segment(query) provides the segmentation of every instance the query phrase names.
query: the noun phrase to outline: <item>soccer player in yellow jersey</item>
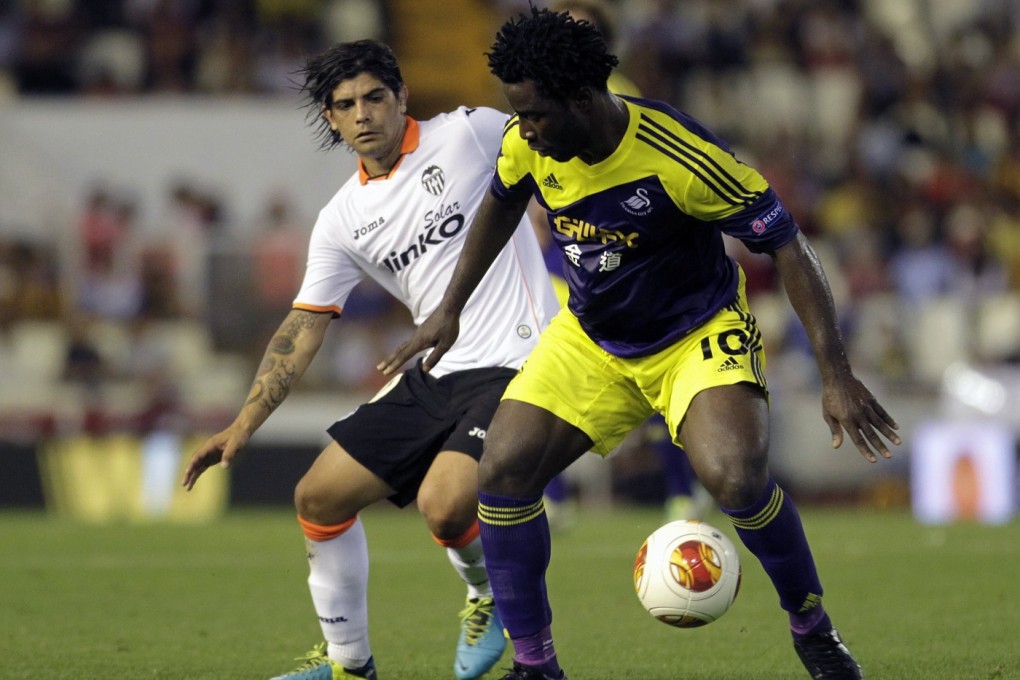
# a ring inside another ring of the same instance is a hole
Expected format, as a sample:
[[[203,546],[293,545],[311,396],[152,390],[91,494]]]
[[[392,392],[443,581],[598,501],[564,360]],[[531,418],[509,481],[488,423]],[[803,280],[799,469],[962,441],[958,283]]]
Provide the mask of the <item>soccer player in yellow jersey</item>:
[[[546,208],[551,232],[564,256],[570,304],[552,320],[519,375],[511,382],[489,427],[479,468],[480,531],[497,608],[515,648],[514,667],[503,680],[565,679],[554,649],[545,579],[551,546],[541,493],[549,479],[590,449],[605,454],[653,412],[662,412],[676,442],[684,446],[700,479],[732,521],[738,536],[765,568],[789,617],[795,650],[813,678],[861,679],[862,671],[836,631],[822,603],[822,587],[797,509],[768,472],[769,409],[761,335],[746,302],[741,269],[724,251],[722,233],[737,237],[755,252],[769,253],[812,343],[823,386],[822,409],[836,448],[847,434],[868,462],[891,456],[887,441],[899,445],[898,425],[852,372],[837,324],[831,293],[816,255],[767,181],[728,150],[727,144],[699,122],[663,103],[614,95],[605,85],[617,61],[596,29],[561,13],[532,8],[530,14],[504,23],[487,57],[515,115],[507,126],[493,179],[439,307],[380,368],[387,373],[424,348],[435,347],[423,362],[427,371],[457,339],[462,307],[519,220],[532,195]]]
[[[641,445],[654,451],[660,463],[665,495],[665,515],[667,520],[699,519],[709,508],[713,500],[699,483],[683,450],[674,445],[665,422],[660,414],[655,414],[635,433]],[[556,0],[548,8],[556,12],[567,12],[575,21],[585,21],[601,33],[606,44],[611,47],[615,42],[617,24],[613,7],[605,0]],[[562,305],[566,306],[569,290],[560,273],[562,269],[562,258],[548,235],[546,213],[533,199],[529,206],[529,214],[539,234],[545,257],[553,277],[554,290]],[[573,521],[573,509],[564,475],[556,475],[544,489],[543,502],[553,530],[570,526]],[[617,71],[613,71],[607,81],[607,88],[614,94],[641,97],[640,91],[631,80]]]

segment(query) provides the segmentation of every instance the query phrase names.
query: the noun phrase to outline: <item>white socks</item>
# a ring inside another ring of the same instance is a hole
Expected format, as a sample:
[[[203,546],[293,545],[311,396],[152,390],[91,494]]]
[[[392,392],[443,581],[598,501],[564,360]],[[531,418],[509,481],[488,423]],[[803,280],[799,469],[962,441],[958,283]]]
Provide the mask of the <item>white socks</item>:
[[[343,534],[324,541],[306,540],[310,572],[308,582],[313,602],[328,649],[328,658],[348,668],[357,668],[367,663],[371,655],[368,633],[368,614],[367,591],[369,564],[367,541],[362,521],[358,518]],[[462,548],[447,548],[448,558],[461,579],[468,585],[468,599],[492,597],[492,591],[485,568],[481,539],[477,537]]]
[[[448,558],[460,577],[468,586],[468,599],[492,597],[492,592],[485,567],[480,536],[476,537],[471,542],[460,548],[447,547]]]
[[[328,644],[328,658],[348,668],[356,668],[365,664],[371,656],[368,634],[368,618],[367,589],[369,564],[367,542],[363,525],[359,517],[352,526],[339,536],[323,541],[306,540],[310,570],[308,584],[324,637]]]

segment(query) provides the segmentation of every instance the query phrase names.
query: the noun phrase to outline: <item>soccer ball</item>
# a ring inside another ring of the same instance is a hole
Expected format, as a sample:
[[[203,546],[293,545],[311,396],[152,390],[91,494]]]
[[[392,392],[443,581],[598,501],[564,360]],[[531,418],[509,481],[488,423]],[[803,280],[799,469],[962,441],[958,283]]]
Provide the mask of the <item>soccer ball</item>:
[[[732,541],[719,530],[702,521],[682,520],[665,524],[650,534],[637,553],[633,573],[635,589],[642,604],[650,614],[663,623],[682,628],[703,626],[720,618],[730,607],[737,596],[741,579],[741,570],[738,553]]]

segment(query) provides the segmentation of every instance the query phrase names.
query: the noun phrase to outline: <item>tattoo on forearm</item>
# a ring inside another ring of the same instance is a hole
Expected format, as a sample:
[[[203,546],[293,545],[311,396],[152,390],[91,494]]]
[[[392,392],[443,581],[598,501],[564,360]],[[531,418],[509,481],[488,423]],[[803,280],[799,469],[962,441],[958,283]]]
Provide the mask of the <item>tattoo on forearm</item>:
[[[259,404],[271,413],[284,401],[297,377],[297,368],[290,356],[294,354],[297,348],[296,338],[305,330],[314,326],[315,314],[294,313],[290,316],[270,341],[245,404]]]
[[[269,412],[273,411],[285,400],[296,377],[296,370],[292,362],[280,362],[276,369],[257,377],[251,388],[246,404],[259,403]]]
[[[295,351],[295,344],[293,338],[279,333],[270,340],[267,354],[272,353],[284,355],[291,354]]]
[[[256,380],[251,387],[248,398],[245,403],[246,405],[259,402],[264,391],[264,386],[260,380]]]
[[[282,336],[292,340],[304,331],[313,327],[321,315],[316,313],[306,312],[296,312],[288,316],[284,326],[277,334],[278,337]]]
[[[271,372],[276,365],[276,360],[267,353],[263,358],[257,372],[257,377],[265,375]]]

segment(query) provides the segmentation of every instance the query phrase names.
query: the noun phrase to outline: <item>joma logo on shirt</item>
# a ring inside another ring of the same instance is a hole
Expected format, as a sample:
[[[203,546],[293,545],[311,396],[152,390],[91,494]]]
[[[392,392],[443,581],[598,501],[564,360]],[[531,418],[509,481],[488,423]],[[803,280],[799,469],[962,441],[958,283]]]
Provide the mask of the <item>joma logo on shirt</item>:
[[[450,216],[441,223],[433,223],[427,226],[423,232],[418,234],[417,240],[402,251],[393,251],[383,259],[383,263],[393,274],[402,270],[412,262],[427,252],[430,246],[438,246],[457,235],[465,225],[465,217],[458,213]]]
[[[358,228],[353,232],[354,240],[358,240],[362,236],[366,235],[377,228],[385,224],[385,217],[380,217],[366,226]]]
[[[606,244],[612,242],[623,242],[630,248],[637,247],[638,232],[626,234],[621,231],[602,228],[583,220],[562,216],[556,216],[554,226],[558,232],[572,238],[577,242],[590,241],[596,241]]]

